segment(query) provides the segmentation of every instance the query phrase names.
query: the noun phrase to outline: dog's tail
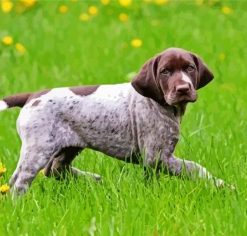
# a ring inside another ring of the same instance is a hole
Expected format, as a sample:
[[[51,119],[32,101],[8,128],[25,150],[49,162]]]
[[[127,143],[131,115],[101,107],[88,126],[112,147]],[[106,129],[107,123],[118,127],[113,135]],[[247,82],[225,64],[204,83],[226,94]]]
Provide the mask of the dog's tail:
[[[32,94],[33,93],[21,93],[23,94],[18,94],[6,97],[1,100],[0,101],[0,111],[2,111],[9,108],[16,107],[23,107],[25,105],[29,98]]]

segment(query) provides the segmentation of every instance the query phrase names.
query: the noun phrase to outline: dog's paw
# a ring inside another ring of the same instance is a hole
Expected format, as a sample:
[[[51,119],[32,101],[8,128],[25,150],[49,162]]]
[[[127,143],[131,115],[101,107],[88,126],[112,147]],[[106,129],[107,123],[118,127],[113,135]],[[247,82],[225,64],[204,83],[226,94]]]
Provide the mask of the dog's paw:
[[[226,182],[221,179],[214,179],[214,183],[217,188],[229,188],[229,189],[234,191],[235,189],[236,191],[236,187],[234,185],[226,183]]]

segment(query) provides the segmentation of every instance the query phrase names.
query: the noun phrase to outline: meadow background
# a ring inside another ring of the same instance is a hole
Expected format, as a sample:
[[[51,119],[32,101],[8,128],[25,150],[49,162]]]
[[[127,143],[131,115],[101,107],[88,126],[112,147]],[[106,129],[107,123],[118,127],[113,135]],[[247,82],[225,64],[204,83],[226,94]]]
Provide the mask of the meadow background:
[[[33,183],[29,192],[23,197],[13,202],[8,193],[0,195],[0,235],[176,235],[247,235],[247,147],[246,143],[247,129],[247,45],[247,1],[228,1],[206,0],[187,1],[149,0],[124,0],[46,1],[24,0],[12,1],[0,0],[0,97],[20,92],[40,90],[53,87],[109,83],[121,83],[129,81],[147,59],[169,47],[181,47],[195,52],[203,58],[214,73],[216,79],[200,91],[197,103],[189,105],[182,123],[181,138],[176,150],[176,155],[186,159],[194,160],[205,166],[215,175],[235,185],[238,190],[232,191],[226,188],[219,190],[200,181],[190,181],[162,175],[158,182],[155,178],[149,182],[144,181],[142,167],[124,163],[107,157],[102,154],[89,150],[84,151],[73,164],[79,168],[98,173],[103,176],[103,182],[97,183],[88,178],[76,180],[70,177],[63,182],[46,178],[40,174]],[[0,154],[1,170],[0,185],[7,183],[16,166],[19,156],[20,142],[14,125],[20,109],[17,108],[0,113]]]

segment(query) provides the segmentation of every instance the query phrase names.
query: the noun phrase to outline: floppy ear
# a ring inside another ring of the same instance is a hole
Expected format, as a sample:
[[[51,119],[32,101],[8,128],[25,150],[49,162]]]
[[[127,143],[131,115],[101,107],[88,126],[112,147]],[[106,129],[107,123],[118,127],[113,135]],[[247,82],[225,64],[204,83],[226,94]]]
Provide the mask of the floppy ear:
[[[157,75],[157,71],[158,63],[160,59],[160,55],[151,59],[143,65],[143,66],[140,71],[137,75],[132,81],[131,83],[137,92],[146,97],[152,98],[154,100],[158,102],[162,102],[164,100],[161,89],[156,79]]]
[[[191,55],[193,56],[196,66],[197,66],[198,74],[196,89],[199,89],[203,87],[209,83],[214,77],[213,73],[209,70],[207,66],[197,55],[193,54]]]

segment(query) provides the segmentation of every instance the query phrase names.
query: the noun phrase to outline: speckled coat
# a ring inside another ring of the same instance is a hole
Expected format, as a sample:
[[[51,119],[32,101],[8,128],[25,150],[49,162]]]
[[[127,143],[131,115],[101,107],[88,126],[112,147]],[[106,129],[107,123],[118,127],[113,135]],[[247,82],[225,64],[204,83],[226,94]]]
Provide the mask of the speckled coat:
[[[125,84],[109,85],[101,85],[92,94],[85,96],[76,95],[69,88],[62,88],[54,89],[44,95],[33,100],[23,107],[17,121],[17,127],[20,136],[23,142],[28,144],[32,150],[40,145],[42,150],[50,148],[51,152],[72,146],[72,147],[91,148],[122,160],[130,160],[133,156],[136,163],[135,156],[144,150],[148,159],[143,161],[152,162],[153,157],[160,152],[164,153],[168,158],[172,154],[179,136],[179,117],[175,116],[173,109],[168,106],[163,107],[151,99],[144,97],[135,91],[130,83]],[[33,105],[38,101],[38,105]]]
[[[199,76],[205,80],[201,81],[196,77],[201,73],[200,64],[196,67],[198,72],[194,74],[188,72],[179,64],[187,62],[191,64],[194,59],[186,51],[178,49],[167,51],[145,64],[139,75],[142,83],[138,86],[138,77],[131,83],[74,88],[57,88],[33,94],[29,93],[5,98],[0,103],[0,110],[16,106],[23,106],[17,121],[17,129],[22,141],[21,155],[18,165],[10,181],[14,191],[20,193],[25,192],[40,169],[44,168],[47,176],[56,173],[60,174],[66,170],[72,170],[72,173],[81,174],[79,170],[72,168],[70,164],[77,154],[85,148],[90,148],[127,162],[141,163],[146,166],[161,168],[172,174],[181,175],[184,167],[186,173],[191,177],[195,173],[200,177],[214,180],[218,186],[223,185],[223,180],[213,178],[205,168],[194,162],[176,158],[173,153],[179,138],[179,129],[181,117],[185,109],[185,102],[196,100],[195,89],[203,86],[211,80],[210,73],[206,71],[208,76]],[[173,63],[177,60],[172,79],[163,80],[167,73],[160,73],[161,79],[155,74],[159,67],[154,67],[158,60],[161,69],[167,58]],[[91,174],[95,179],[100,177]],[[146,75],[147,79],[143,82]]]

